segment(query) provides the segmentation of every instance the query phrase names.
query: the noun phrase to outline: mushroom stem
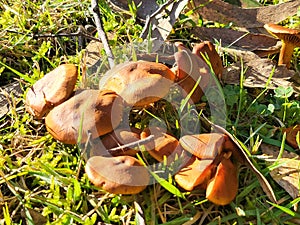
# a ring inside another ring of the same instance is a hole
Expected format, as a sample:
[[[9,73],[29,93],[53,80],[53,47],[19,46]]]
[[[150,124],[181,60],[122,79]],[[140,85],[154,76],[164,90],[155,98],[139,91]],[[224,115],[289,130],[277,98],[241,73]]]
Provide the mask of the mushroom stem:
[[[294,46],[283,41],[282,43],[282,47],[281,47],[279,56],[278,65],[286,65],[287,68],[291,67],[290,66],[290,62],[292,58],[294,47]]]

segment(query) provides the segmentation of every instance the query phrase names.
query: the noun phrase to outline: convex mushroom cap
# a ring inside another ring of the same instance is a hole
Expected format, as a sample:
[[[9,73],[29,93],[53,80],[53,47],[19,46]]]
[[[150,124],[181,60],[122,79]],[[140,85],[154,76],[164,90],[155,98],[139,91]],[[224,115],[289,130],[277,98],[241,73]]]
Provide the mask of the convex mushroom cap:
[[[207,56],[210,63],[215,74],[219,79],[220,80],[222,76],[223,70],[222,60],[217,52],[213,43],[209,41],[204,41],[202,42],[197,44],[193,47],[192,52],[199,57],[204,60],[203,56],[205,57]]]
[[[60,104],[69,98],[73,92],[74,88],[76,84],[78,73],[77,67],[72,64],[64,64],[59,66],[47,74],[42,78],[35,83],[28,91],[26,95],[26,103],[25,101],[27,111],[37,118],[41,118],[47,113],[54,107]]]
[[[154,135],[154,141],[145,144],[145,148],[153,158],[160,162],[163,162],[165,157],[166,157],[167,163],[175,162],[174,161],[175,159],[181,157],[181,155],[183,160],[184,160],[185,156],[183,150],[180,145],[178,140],[173,136],[164,132],[162,128],[156,127],[148,127],[143,130],[141,134],[141,139],[144,139],[150,136],[150,135]]]
[[[213,159],[200,159],[195,156],[192,156],[187,164],[182,168],[175,174],[174,178],[177,184],[182,188],[188,191],[191,191],[198,187],[205,189],[207,185],[207,182],[211,179],[214,174],[216,170],[216,166],[218,166],[213,163]]]
[[[141,130],[131,127],[130,129],[126,128],[118,128],[109,133],[102,136],[98,139],[95,139],[91,141],[92,146],[89,153],[89,157],[96,156],[119,156],[124,155],[135,156],[137,152],[138,154],[139,149],[135,149],[128,147],[123,147],[123,146],[137,141],[140,140],[140,136]]]
[[[85,169],[87,175],[90,181],[96,186],[110,193],[117,194],[136,194],[142,191],[146,188],[149,183],[150,179],[149,174],[147,170],[136,158],[129,156],[104,157],[102,156],[95,156],[90,158],[87,162]]]
[[[171,69],[176,74],[176,80],[178,84],[182,90],[182,95],[185,97],[194,89],[194,90],[190,98],[193,103],[198,103],[203,95],[205,90],[209,84],[209,83],[213,81],[212,75],[208,66],[203,59],[198,56],[194,54],[180,42],[174,44],[179,50],[174,55],[177,66]],[[195,89],[195,85],[197,85]],[[198,81],[198,86],[197,84]]]
[[[218,165],[216,173],[214,177],[208,182],[206,190],[206,197],[207,199],[215,204],[220,205],[225,205],[230,203],[235,197],[238,191],[238,174],[236,165],[233,164],[230,159],[225,158],[224,157],[219,165]]]
[[[181,145],[184,149],[197,157],[201,159],[213,159],[218,155],[220,154],[223,149],[223,146],[225,139],[223,134],[215,133],[201,133],[203,134],[187,135],[186,135],[180,138],[179,141]]]
[[[265,24],[264,27],[267,31],[277,38],[281,39],[282,43],[282,46],[280,52],[278,63],[278,65],[284,65],[288,68],[290,67],[290,63],[293,53],[294,48],[296,47],[300,47],[300,30],[287,28],[279,25],[270,23],[271,24]]]
[[[133,106],[143,106],[148,105],[162,98],[168,94],[170,87],[175,79],[175,76],[171,70],[166,66],[160,63],[151,62],[143,61],[139,61],[135,62],[129,62],[121,64],[106,73],[99,83],[99,90],[105,89],[112,90],[121,96],[128,105]]]
[[[46,117],[45,121],[47,129],[54,138],[66,144],[76,144],[80,135],[81,137],[81,143],[87,142],[89,132],[91,134],[91,138],[95,138],[108,133],[118,126],[122,118],[122,113],[123,107],[121,98],[114,92],[106,90],[102,91],[96,90],[84,90],[79,92],[71,98],[52,109]]]

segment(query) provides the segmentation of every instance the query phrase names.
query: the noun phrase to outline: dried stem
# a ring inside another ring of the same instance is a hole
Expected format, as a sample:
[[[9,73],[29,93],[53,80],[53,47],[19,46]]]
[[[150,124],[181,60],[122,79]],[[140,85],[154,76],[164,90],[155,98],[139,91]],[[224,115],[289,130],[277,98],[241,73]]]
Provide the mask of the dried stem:
[[[113,152],[125,149],[126,148],[132,148],[137,147],[139,146],[147,143],[154,140],[154,135],[151,135],[146,138],[141,140],[140,140],[120,146],[114,148],[108,149],[109,152]]]
[[[112,68],[114,67],[114,57],[110,47],[107,40],[106,34],[103,29],[100,17],[100,10],[98,4],[98,0],[92,0],[91,3],[92,11],[95,22],[97,29],[98,35],[104,47],[104,49],[108,57],[108,61],[111,69]]]

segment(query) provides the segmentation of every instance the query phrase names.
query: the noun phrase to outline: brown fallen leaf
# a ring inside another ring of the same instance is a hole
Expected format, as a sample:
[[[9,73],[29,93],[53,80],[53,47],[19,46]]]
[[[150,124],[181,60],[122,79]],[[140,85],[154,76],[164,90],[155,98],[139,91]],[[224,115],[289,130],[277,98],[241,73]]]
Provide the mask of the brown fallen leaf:
[[[18,98],[21,96],[22,92],[21,84],[17,81],[15,81],[11,83],[3,86],[0,86],[0,118],[7,114],[9,111],[11,107],[12,102],[14,98]]]
[[[195,6],[199,6],[204,5],[204,7],[198,7],[196,11],[205,19],[222,23],[233,23],[235,26],[247,28],[261,28],[264,24],[269,23],[277,23],[287,18],[288,17],[296,14],[299,6],[300,6],[300,1],[294,0],[280,4],[261,7],[244,9],[234,5],[232,5],[221,0],[214,0],[210,1],[206,0],[193,0]]]
[[[293,76],[298,76],[295,71],[289,70],[284,66],[278,66],[270,59],[265,58],[261,58],[255,54],[253,52],[241,49],[225,48],[219,48],[225,52],[232,56],[233,60],[235,58],[239,59],[237,61],[226,68],[223,72],[222,79],[224,83],[231,84],[239,84],[241,75],[241,63],[243,63],[243,67],[247,70],[244,75],[245,78],[243,83],[245,87],[258,88],[264,88],[269,79],[270,75],[273,74],[267,88],[274,89],[279,86],[287,87],[291,86],[296,93],[300,93],[300,85],[296,80],[292,80]]]
[[[156,0],[133,0],[134,4],[139,7],[137,7],[137,17],[145,20],[147,16],[153,14],[159,7]],[[128,2],[130,1],[126,0],[109,0],[109,4],[110,2],[114,8],[115,7],[117,10],[128,11],[129,11]]]
[[[26,208],[27,211],[30,215],[32,219],[31,224],[40,225],[46,224],[47,222],[46,216],[45,218],[40,212],[39,212],[35,210],[30,208]],[[29,219],[28,218],[26,214],[25,209],[21,211],[21,215],[25,220],[25,218]],[[29,224],[28,222],[27,224]]]
[[[278,167],[270,171],[271,177],[294,199],[300,196],[299,193],[300,170],[300,157],[296,154],[291,152],[283,151],[282,157],[277,160],[278,155],[280,150],[279,147],[263,143],[262,143],[260,147],[263,153],[267,156],[265,160],[268,165],[273,165],[275,162],[278,166]]]
[[[249,51],[253,52],[261,57],[268,56],[266,55],[277,53],[280,51],[281,44],[278,40],[271,36],[257,33],[252,33],[240,31],[235,30],[227,28],[214,28],[200,27],[196,27],[192,29],[191,33],[202,40],[208,40],[212,42],[217,41],[224,47],[235,47],[242,48]]]
[[[140,36],[141,38],[145,39],[148,37],[149,31],[151,35],[151,38],[162,41],[165,41],[169,35],[174,25],[182,10],[184,9],[188,2],[188,0],[174,1],[171,0],[167,1],[163,4],[152,14],[148,16],[142,32]]]

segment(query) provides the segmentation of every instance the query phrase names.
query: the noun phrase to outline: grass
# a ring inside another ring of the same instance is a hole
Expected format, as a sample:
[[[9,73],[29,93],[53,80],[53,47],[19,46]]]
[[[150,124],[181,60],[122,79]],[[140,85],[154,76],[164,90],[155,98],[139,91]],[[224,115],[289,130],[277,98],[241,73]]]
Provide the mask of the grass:
[[[274,90],[266,89],[249,89],[240,85],[223,85],[222,90],[225,96],[227,111],[227,130],[239,138],[248,148],[259,170],[266,176],[274,190],[279,204],[272,204],[262,190],[254,174],[246,167],[240,167],[238,196],[228,206],[217,206],[207,201],[204,192],[199,190],[187,193],[177,188],[172,177],[167,176],[171,169],[162,164],[159,168],[162,173],[153,173],[153,178],[160,182],[148,186],[141,194],[131,196],[110,194],[90,184],[84,171],[85,162],[82,156],[82,147],[63,144],[54,140],[46,130],[43,120],[36,120],[26,112],[24,105],[24,96],[10,98],[11,111],[0,119],[0,224],[95,224],[100,221],[110,224],[142,224],[144,218],[147,224],[210,224],[297,224],[300,218],[299,211],[292,208],[299,202],[300,198],[292,199],[269,175],[269,171],[273,168],[258,158],[261,154],[258,145],[262,141],[281,147],[283,137],[281,132],[282,126],[288,127],[300,122],[300,99],[291,93],[291,89],[281,87]],[[80,65],[87,39],[80,41],[80,37],[73,36],[57,37],[38,37],[33,35],[44,35],[62,33],[75,33],[80,26],[93,25],[93,19],[89,10],[90,1],[64,1],[60,0],[46,1],[18,1],[4,0],[0,7],[0,84],[6,84],[16,80],[20,81],[24,92],[37,80],[63,62],[68,62]],[[105,1],[101,1],[102,17],[105,29],[111,36],[110,43],[116,54],[120,50],[116,47],[130,41],[138,41],[142,26],[138,24],[133,13],[128,15],[111,11]],[[173,109],[168,102],[160,101],[152,108],[142,111],[136,112],[135,116],[139,116],[139,120],[135,120],[136,126],[143,126],[153,119],[153,115],[158,116],[157,123],[163,121],[171,131],[179,135],[178,119],[174,114]],[[195,108],[182,107],[180,113],[186,114],[183,127],[188,127],[198,121],[202,112],[210,112],[206,99]],[[182,22],[177,24],[171,39],[181,38],[188,43],[193,42],[188,32],[195,23],[187,23],[187,15],[182,15]],[[139,160],[147,158],[144,154]],[[300,65],[294,64],[294,70]],[[267,4],[275,4],[269,0]],[[138,215],[142,211],[143,217]]]

